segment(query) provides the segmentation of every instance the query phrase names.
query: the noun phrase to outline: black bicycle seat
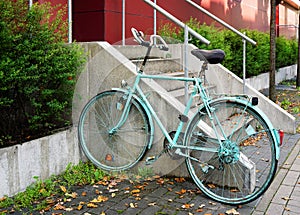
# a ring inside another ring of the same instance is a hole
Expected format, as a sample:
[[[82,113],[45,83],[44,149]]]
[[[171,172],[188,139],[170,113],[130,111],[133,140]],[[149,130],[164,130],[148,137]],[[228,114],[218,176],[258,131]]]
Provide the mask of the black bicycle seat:
[[[195,49],[190,52],[199,59],[202,60],[207,61],[211,64],[217,64],[222,62],[225,57],[225,52],[223,50],[219,49],[207,50],[199,49]]]

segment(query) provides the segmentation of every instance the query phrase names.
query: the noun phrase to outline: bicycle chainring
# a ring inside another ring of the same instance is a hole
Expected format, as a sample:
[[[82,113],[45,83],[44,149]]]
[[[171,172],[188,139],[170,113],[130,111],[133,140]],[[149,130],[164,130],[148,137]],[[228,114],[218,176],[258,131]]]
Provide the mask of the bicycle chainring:
[[[170,143],[169,142],[166,137],[164,140],[164,141],[163,145],[165,150],[166,150],[166,151],[170,156],[173,160],[178,160],[182,158],[183,156],[177,154],[176,155],[175,150],[179,148],[177,148],[173,147],[175,148],[169,149],[168,147]],[[179,145],[183,145],[184,133],[180,133],[179,138],[178,136],[177,144]],[[175,135],[176,131],[173,131],[169,132],[170,137],[173,139]],[[181,149],[182,153],[184,153],[183,149]]]

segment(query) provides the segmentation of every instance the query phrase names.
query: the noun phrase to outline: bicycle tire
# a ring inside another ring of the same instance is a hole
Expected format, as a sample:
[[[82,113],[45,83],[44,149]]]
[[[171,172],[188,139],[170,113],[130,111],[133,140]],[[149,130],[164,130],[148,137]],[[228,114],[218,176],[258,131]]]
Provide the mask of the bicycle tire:
[[[187,168],[195,183],[203,193],[212,199],[219,202],[232,205],[239,205],[248,203],[260,197],[267,189],[270,185],[275,175],[277,167],[276,150],[276,143],[269,127],[263,117],[253,108],[237,101],[221,100],[210,103],[212,114],[219,119],[219,126],[215,119],[214,122],[217,132],[221,136],[220,126],[224,130],[225,136],[222,141],[224,147],[223,150],[215,137],[208,136],[208,130],[212,125],[205,107],[200,110],[193,118],[187,129],[185,140],[185,144],[187,148],[186,152],[188,156],[186,159]],[[210,151],[195,150],[191,147],[204,147],[204,149],[210,149]],[[209,125],[206,129],[203,125]]]
[[[108,171],[119,171],[128,169],[134,166],[144,155],[149,142],[150,130],[149,119],[140,103],[134,98],[132,98],[131,105],[127,118],[123,125],[118,130],[112,134],[108,132],[118,123],[123,111],[126,100],[126,94],[120,91],[112,90],[103,92],[95,96],[86,104],[80,116],[78,127],[78,135],[81,148],[88,159],[97,166]]]

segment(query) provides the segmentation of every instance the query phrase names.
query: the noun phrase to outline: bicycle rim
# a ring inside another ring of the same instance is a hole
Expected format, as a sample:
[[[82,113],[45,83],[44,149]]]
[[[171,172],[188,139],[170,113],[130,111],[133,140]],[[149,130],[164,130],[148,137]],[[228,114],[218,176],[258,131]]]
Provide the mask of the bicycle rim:
[[[211,110],[214,110],[213,117],[218,119],[218,123],[214,118],[213,123],[216,127],[217,133],[221,138],[223,148],[221,148],[217,138],[208,133],[209,128],[212,128],[212,123],[204,108],[193,118],[187,130],[185,145],[189,146],[187,152],[190,157],[186,159],[186,164],[191,175],[196,184],[204,194],[218,202],[235,205],[244,204],[254,200],[264,193],[271,183],[276,173],[277,163],[275,149],[275,143],[272,137],[271,132],[264,120],[255,110],[239,102],[220,101],[211,103]],[[202,149],[210,149],[210,151],[201,150],[196,150],[195,147],[203,147]]]
[[[133,98],[131,104],[125,123],[113,133],[109,133],[116,125],[118,123],[123,111],[126,101],[126,97],[123,92],[115,91],[106,91],[99,94],[93,98],[87,103],[82,112],[79,120],[78,133],[81,147],[88,159],[94,163],[97,166],[105,170],[114,171],[125,170],[132,167],[141,159],[145,152],[149,141],[149,137],[150,127],[147,115],[139,103]]]

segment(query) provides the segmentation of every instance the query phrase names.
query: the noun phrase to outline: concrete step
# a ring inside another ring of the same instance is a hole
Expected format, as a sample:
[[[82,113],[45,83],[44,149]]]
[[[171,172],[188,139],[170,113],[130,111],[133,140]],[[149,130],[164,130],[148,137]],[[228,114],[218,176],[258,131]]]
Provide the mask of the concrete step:
[[[185,104],[185,89],[183,86],[182,88],[170,91],[169,90],[170,95],[177,99],[178,100],[183,104]],[[201,96],[196,96],[194,99],[194,105],[193,103],[192,108],[199,106],[201,103],[202,105],[202,101],[200,97]],[[213,85],[209,85],[204,87],[206,88],[204,89],[208,90],[208,92],[212,91],[217,87]]]
[[[144,68],[144,72],[147,74],[161,74],[165,73],[176,72],[182,70],[182,67],[180,63],[180,59],[178,58],[150,58],[152,59],[148,59],[146,66]],[[139,69],[142,64],[143,60],[144,59],[131,59],[132,63],[136,65]]]

